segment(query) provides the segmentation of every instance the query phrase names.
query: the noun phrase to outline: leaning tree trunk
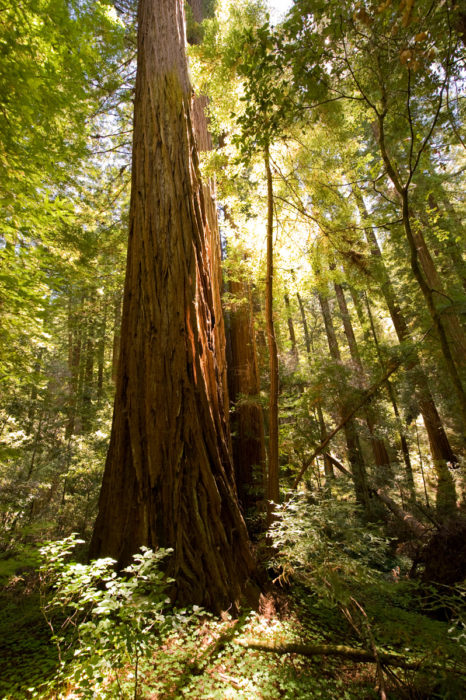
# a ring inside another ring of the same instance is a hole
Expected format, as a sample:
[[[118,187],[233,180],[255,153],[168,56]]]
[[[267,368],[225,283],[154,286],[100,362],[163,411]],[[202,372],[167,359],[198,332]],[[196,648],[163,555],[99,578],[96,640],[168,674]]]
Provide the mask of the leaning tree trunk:
[[[461,245],[457,244],[456,240],[450,240],[447,249],[450,255],[452,263],[465,292],[466,292],[466,264],[463,259]],[[441,200],[447,214],[450,218],[456,238],[460,241],[464,240],[466,232],[461,219],[443,188],[441,188]],[[432,210],[440,215],[442,212],[432,193],[430,193],[428,199],[429,205]]]
[[[394,414],[397,422],[400,439],[400,446],[404,461],[406,470],[406,477],[407,485],[410,493],[410,497],[414,502],[416,499],[415,486],[412,466],[408,443],[402,422],[396,398],[394,389],[389,378],[385,383],[390,401],[392,405]],[[367,294],[365,294],[365,298],[366,308],[371,330],[372,337],[381,369],[384,370],[385,366],[376,329]]]
[[[129,243],[123,307],[121,342],[112,430],[97,518],[90,549],[91,556],[111,555],[123,566],[140,546],[174,548],[167,573],[174,578],[173,597],[179,603],[199,603],[217,611],[237,600],[254,567],[247,532],[239,507],[235,488],[216,347],[214,304],[209,269],[207,220],[190,117],[190,87],[187,70],[182,0],[140,0],[138,11],[138,65],[136,82]]]
[[[440,513],[448,515],[456,510],[456,494],[454,482],[448,465],[457,465],[458,461],[451,447],[429,387],[427,378],[422,368],[417,354],[413,353],[411,362],[408,367],[412,373],[413,379],[418,390],[417,400],[427,433],[432,457],[437,478],[437,508]],[[372,254],[380,258],[381,268],[384,278],[382,289],[399,342],[403,342],[411,338],[408,325],[397,303],[396,298],[381,257],[381,252],[374,232],[369,228],[366,233],[372,246]]]
[[[412,352],[412,359],[408,366],[412,373],[414,383],[417,389],[417,400],[429,440],[431,453],[437,478],[437,510],[443,515],[450,515],[456,511],[456,493],[454,481],[449,470],[449,465],[458,466],[458,460],[452,449],[436,406],[426,377],[417,354]],[[371,248],[371,254],[377,262],[378,270],[382,278],[381,289],[387,305],[394,328],[400,343],[410,339],[410,333],[408,325],[398,303],[393,287],[383,260],[381,251],[373,229],[369,225],[365,230],[367,241]],[[353,191],[360,212],[363,218],[367,217],[364,202],[356,188]]]
[[[432,280],[429,275],[433,270],[426,271],[422,264],[423,259],[421,255],[423,239],[412,229],[408,193],[405,187],[401,194],[403,223],[410,250],[411,267],[421,290],[438,336],[444,360],[458,399],[464,422],[466,423],[466,392],[463,386],[459,368],[464,361],[464,353],[466,345],[459,337],[456,347],[456,353],[450,345],[447,330],[452,319],[447,317],[443,319],[440,311],[437,307],[435,301],[435,295],[437,291]],[[456,318],[455,330],[459,330],[460,336],[462,332]]]
[[[463,354],[466,347],[466,341],[457,320],[454,329],[454,343],[450,346],[448,334],[453,317],[444,319],[436,304],[436,296],[439,291],[435,286],[435,281],[432,277],[432,269],[425,253],[425,242],[413,227],[411,215],[409,193],[410,178],[403,184],[389,155],[385,140],[384,121],[386,113],[378,113],[378,125],[377,138],[381,154],[387,173],[397,193],[401,206],[401,213],[404,232],[409,246],[411,269],[414,277],[422,293],[436,332],[447,371],[456,394],[463,421],[466,422],[466,395],[459,369],[464,361]],[[461,335],[458,339],[456,331]],[[427,268],[423,266],[427,263]]]

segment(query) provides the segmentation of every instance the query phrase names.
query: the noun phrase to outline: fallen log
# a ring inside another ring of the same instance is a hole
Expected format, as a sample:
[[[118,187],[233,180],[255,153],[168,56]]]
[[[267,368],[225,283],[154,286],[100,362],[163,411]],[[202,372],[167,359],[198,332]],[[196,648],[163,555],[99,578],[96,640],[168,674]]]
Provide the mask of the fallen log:
[[[375,655],[372,651],[344,645],[288,643],[276,644],[272,642],[257,642],[253,640],[238,641],[236,643],[244,648],[282,655],[293,653],[310,658],[317,656],[335,656],[347,659],[356,662],[368,663],[366,662],[376,663]],[[388,665],[409,670],[417,670],[422,667],[437,668],[444,668],[437,663],[429,663],[426,658],[415,660],[407,660],[399,654],[379,651],[377,653],[379,661],[383,665]]]

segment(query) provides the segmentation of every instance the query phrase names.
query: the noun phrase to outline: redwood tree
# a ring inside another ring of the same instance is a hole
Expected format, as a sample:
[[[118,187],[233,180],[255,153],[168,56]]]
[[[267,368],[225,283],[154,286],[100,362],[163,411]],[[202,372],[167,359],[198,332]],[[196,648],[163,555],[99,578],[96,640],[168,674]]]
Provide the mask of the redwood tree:
[[[215,329],[220,320],[216,317],[210,272],[208,219],[198,169],[197,154],[190,113],[191,88],[187,72],[183,0],[140,0],[138,10],[138,64],[135,99],[132,186],[128,256],[122,317],[121,341],[112,432],[99,504],[99,511],[91,544],[91,556],[111,555],[123,566],[141,545],[174,548],[167,572],[175,579],[173,596],[179,603],[194,602],[219,610],[238,598],[254,568],[246,528],[239,509],[233,474],[219,367],[224,367]]]
[[[227,339],[228,365],[228,382],[229,396],[234,409],[231,418],[233,456],[239,499],[246,512],[257,509],[260,503],[263,507],[266,488],[266,452],[263,411],[259,400],[260,388],[260,381],[256,347],[252,293],[249,281],[245,275],[238,271],[228,280],[228,289],[235,302],[230,310]],[[231,250],[228,257],[232,259]],[[237,251],[242,254],[239,246]]]

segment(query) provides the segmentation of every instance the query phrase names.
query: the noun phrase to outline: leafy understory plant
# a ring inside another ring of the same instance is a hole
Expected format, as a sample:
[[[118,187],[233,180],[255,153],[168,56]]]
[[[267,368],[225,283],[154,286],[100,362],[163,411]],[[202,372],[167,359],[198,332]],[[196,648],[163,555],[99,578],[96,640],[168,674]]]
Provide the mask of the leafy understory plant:
[[[385,700],[386,696],[384,676],[371,621],[359,599],[359,590],[380,580],[388,559],[388,541],[382,537],[375,527],[370,527],[358,517],[357,507],[351,503],[329,498],[310,503],[306,496],[301,494],[293,497],[275,512],[278,517],[270,530],[277,553],[273,564],[281,570],[281,578],[293,577],[312,589],[329,602],[339,608],[353,632],[373,654],[377,670],[377,683],[381,698]]]
[[[329,610],[335,607],[342,614],[354,636],[364,647],[364,651],[375,661],[380,699],[387,698],[387,681],[414,689],[415,677],[401,670],[412,668],[429,673],[448,695],[441,697],[457,697],[458,680],[464,672],[462,644],[464,640],[464,614],[461,609],[464,591],[458,586],[456,590],[429,592],[433,610],[448,609],[452,617],[449,623],[429,618],[425,603],[426,591],[418,590],[416,582],[408,581],[402,574],[408,563],[390,553],[389,540],[381,536],[379,527],[364,522],[354,504],[335,498],[324,498],[319,501],[303,493],[295,495],[287,502],[277,508],[277,518],[270,530],[276,551],[273,563],[274,568],[281,571],[279,578],[286,581],[292,579],[300,583]],[[398,675],[387,667],[387,659],[396,662]],[[307,653],[315,653],[316,643],[312,640]],[[291,645],[281,644],[279,651],[289,651]],[[250,648],[264,648],[253,643]]]
[[[172,550],[163,548],[155,552],[145,547],[133,557],[134,562],[118,575],[115,571],[115,562],[110,558],[104,558],[85,564],[70,561],[72,550],[83,541],[72,535],[60,541],[49,543],[41,549],[42,562],[39,569],[41,609],[58,650],[60,668],[52,683],[55,687],[68,684],[82,697],[102,697],[137,698],[142,678],[140,667],[141,660],[151,654],[157,641],[168,627],[172,614],[166,590],[172,579],[167,578],[161,570],[160,563]],[[48,688],[30,689],[34,697],[40,697]]]
[[[273,564],[282,571],[282,577],[292,576],[313,587],[316,592],[330,592],[340,602],[346,602],[354,583],[372,582],[381,577],[381,572],[387,569],[389,559],[388,548],[389,542],[380,533],[380,529],[365,522],[359,517],[358,507],[352,502],[329,498],[311,503],[305,495],[298,494],[276,509],[277,518],[270,530],[276,552]]]

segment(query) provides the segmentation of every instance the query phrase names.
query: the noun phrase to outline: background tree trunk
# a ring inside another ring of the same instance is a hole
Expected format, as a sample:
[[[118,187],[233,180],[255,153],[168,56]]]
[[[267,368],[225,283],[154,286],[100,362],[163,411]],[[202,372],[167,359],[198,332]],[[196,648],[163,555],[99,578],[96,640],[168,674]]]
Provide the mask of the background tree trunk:
[[[311,336],[310,335],[303,300],[298,290],[296,293],[300,314],[307,355],[311,369],[312,352]],[[323,453],[325,479],[326,481],[326,488],[330,490],[332,481],[335,477],[332,464],[326,449]],[[319,424],[321,443],[326,439],[328,433],[323,413],[321,404],[317,402],[317,412]]]
[[[239,500],[245,509],[256,507],[259,501],[264,502],[266,479],[266,455],[262,406],[259,401],[260,385],[255,338],[254,320],[251,290],[247,281],[243,279],[230,279],[228,285],[229,291],[235,301],[229,315],[228,340],[229,353],[228,364],[229,394],[234,409],[231,419],[233,456]]]
[[[389,379],[387,379],[385,384],[393,409],[398,425],[400,440],[400,446],[405,465],[407,485],[410,493],[410,497],[414,502],[416,499],[415,486],[412,466],[408,443],[402,422],[396,398],[394,389]],[[385,363],[383,359],[371,309],[367,295],[365,295],[366,308],[371,330],[371,332],[381,370],[385,371]]]
[[[112,380],[115,384],[117,377],[120,346],[121,320],[121,306],[122,308],[121,292],[116,292],[114,298],[114,311],[113,332],[112,355]]]
[[[292,369],[296,370],[298,366],[299,358],[293,320],[292,311],[289,297],[288,293],[284,293],[284,298],[286,313],[286,318],[288,327],[290,343],[291,343],[291,349],[289,354],[290,356]]]
[[[360,379],[360,385],[361,389],[366,390],[369,386],[366,373],[363,367],[361,357],[354,332],[343,288],[335,282],[334,287],[340,312],[342,318],[344,330],[353,364]],[[365,419],[370,437],[370,442],[377,471],[376,479],[385,482],[394,476],[390,472],[390,458],[384,441],[375,435],[376,417],[373,409],[370,405],[366,405],[364,411]]]
[[[369,515],[371,511],[370,496],[367,481],[367,475],[362,452],[354,420],[352,419],[345,423],[344,430],[347,448],[348,458],[351,467],[356,499]],[[322,312],[331,357],[336,361],[341,363],[341,355],[331,315],[328,299],[319,293],[318,297]],[[343,419],[348,412],[347,407],[344,402],[341,402],[339,408],[340,418]]]

